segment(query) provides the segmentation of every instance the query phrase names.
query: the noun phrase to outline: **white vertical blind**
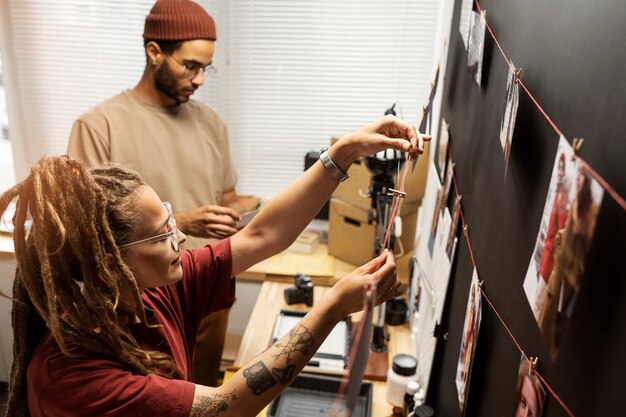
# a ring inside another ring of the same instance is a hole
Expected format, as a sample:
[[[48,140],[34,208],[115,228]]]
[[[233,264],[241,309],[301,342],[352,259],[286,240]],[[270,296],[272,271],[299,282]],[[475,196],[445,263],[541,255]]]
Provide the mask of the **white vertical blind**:
[[[416,123],[431,77],[438,4],[437,0],[390,0],[386,1],[338,0],[241,0],[230,2],[228,39],[230,83],[227,113],[231,136],[232,150],[240,177],[239,191],[273,196],[303,170],[305,152],[328,145],[331,135],[346,133],[382,115],[392,103],[398,102],[404,118]]]
[[[397,102],[402,116],[415,124],[431,78],[438,7],[437,0],[315,0],[198,0],[217,19],[218,37],[215,64],[219,70],[197,94],[196,98],[214,106],[228,123],[231,139],[231,149],[239,174],[238,191],[271,197],[302,172],[305,153],[328,144],[331,135],[348,132],[381,115],[392,103]],[[141,76],[145,63],[141,37],[144,19],[154,0],[7,0],[9,12],[0,24],[10,24],[12,53],[4,59],[13,59],[17,74],[11,82],[18,83],[20,113],[24,120],[23,135],[14,138],[14,146],[21,146],[30,164],[42,156],[65,153],[71,125],[76,117],[94,105],[124,89],[134,86]]]

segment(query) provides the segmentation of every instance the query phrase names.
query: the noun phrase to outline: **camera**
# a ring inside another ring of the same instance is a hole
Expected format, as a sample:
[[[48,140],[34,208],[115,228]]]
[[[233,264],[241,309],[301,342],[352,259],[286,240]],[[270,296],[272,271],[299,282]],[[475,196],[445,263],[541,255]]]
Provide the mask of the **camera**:
[[[290,305],[293,304],[303,303],[310,307],[313,305],[313,284],[310,277],[298,272],[295,276],[295,286],[284,290],[284,295],[286,303]]]

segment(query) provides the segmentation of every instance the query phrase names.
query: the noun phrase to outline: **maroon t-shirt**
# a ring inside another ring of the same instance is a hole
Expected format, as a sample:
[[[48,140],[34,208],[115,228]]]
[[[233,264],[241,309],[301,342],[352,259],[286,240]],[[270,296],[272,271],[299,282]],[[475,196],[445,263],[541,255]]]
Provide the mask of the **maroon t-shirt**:
[[[28,368],[28,403],[32,417],[82,417],[107,416],[188,417],[192,406],[194,391],[192,360],[198,327],[201,319],[209,313],[230,307],[235,299],[235,280],[231,278],[232,264],[229,238],[206,247],[182,252],[183,278],[177,283],[167,286],[145,290],[142,297],[150,324],[160,324],[154,329],[141,324],[131,325],[131,331],[144,350],[156,350],[170,354],[174,361],[185,376],[185,380],[171,380],[152,374],[146,376],[133,374],[116,360],[88,352],[76,346],[68,346],[73,356],[69,358],[63,354],[49,331],[43,337],[33,356]]]

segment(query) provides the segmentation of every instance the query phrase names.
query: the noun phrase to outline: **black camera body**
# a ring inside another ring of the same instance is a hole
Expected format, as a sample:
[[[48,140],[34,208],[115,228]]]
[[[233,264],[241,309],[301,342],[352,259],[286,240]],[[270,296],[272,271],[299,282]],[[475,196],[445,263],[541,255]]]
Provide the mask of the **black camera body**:
[[[298,272],[295,276],[295,286],[284,290],[284,295],[286,303],[290,305],[302,303],[310,307],[313,307],[313,284],[310,277]]]

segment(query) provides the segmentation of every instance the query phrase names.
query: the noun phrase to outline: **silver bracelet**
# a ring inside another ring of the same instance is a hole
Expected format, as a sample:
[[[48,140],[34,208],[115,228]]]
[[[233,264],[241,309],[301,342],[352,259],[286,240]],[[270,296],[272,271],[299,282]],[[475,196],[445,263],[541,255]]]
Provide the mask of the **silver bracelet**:
[[[319,153],[320,159],[326,169],[330,171],[331,173],[340,183],[348,179],[350,177],[346,173],[342,172],[335,164],[330,157],[328,152],[328,148],[322,148]]]

